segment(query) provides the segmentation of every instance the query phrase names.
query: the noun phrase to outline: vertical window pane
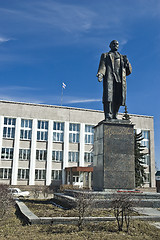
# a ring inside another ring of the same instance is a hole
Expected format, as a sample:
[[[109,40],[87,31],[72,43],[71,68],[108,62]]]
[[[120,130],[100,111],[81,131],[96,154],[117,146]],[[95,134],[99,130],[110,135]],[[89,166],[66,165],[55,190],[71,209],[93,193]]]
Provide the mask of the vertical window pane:
[[[4,178],[7,179],[8,177],[8,173],[7,169],[4,169]]]
[[[38,130],[37,135],[37,140],[40,140],[40,132]]]
[[[38,170],[35,170],[35,179],[38,179]]]
[[[55,160],[55,151],[52,151],[52,160]]]
[[[14,125],[15,127],[16,119],[12,119],[12,125]]]
[[[7,129],[8,128],[4,127],[3,132],[3,137],[6,137]]]
[[[24,119],[21,119],[21,127],[24,127]]]
[[[4,125],[7,125],[7,118],[5,116],[4,121]]]

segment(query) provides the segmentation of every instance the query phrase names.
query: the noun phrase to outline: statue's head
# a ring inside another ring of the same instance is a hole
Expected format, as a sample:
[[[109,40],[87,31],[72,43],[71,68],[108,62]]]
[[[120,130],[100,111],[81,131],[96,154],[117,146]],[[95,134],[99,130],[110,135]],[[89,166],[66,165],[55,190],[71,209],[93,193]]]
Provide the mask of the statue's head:
[[[113,42],[112,40],[109,46],[110,47],[112,51],[117,51],[119,46],[119,44],[117,40],[113,40]]]

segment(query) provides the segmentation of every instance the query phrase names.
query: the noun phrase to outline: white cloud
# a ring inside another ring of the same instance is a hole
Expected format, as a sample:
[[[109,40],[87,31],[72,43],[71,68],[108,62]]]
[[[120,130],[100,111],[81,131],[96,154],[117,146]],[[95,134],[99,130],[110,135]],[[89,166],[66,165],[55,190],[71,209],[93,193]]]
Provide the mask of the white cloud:
[[[84,103],[95,102],[99,102],[103,100],[101,99],[74,99],[70,100],[64,100],[65,103]]]
[[[36,96],[36,92],[42,90],[40,89],[31,87],[21,86],[5,86],[0,88],[0,100],[12,101],[25,102],[41,103],[42,101],[41,97],[37,96],[38,97],[34,97]],[[32,92],[32,94],[29,93]]]
[[[0,37],[0,43],[8,42],[9,41],[13,40],[13,39],[2,37]]]
[[[7,20],[13,20],[13,22],[18,19],[22,23],[28,23],[29,27],[26,31],[29,31],[36,27],[37,32],[37,28],[42,30],[42,26],[38,23],[44,24],[50,28],[56,28],[63,31],[70,32],[74,31],[75,32],[81,32],[86,31],[91,28],[92,23],[92,19],[95,17],[96,13],[90,9],[83,6],[79,4],[68,4],[60,3],[57,1],[51,1],[45,0],[47,1],[32,1],[34,2],[27,1],[23,1],[19,3],[17,7],[11,9],[10,7],[6,8],[0,8],[1,17],[6,18],[5,14],[10,18]],[[23,8],[20,7],[23,3]],[[19,25],[21,28],[21,24]]]
[[[79,4],[63,4],[55,1],[49,2],[51,1],[44,1],[42,2],[38,2],[35,9],[36,9],[34,12],[34,16],[29,15],[31,16],[29,17],[34,17],[34,19],[36,21],[42,22],[48,24],[53,27],[55,27],[61,30],[69,32],[75,31],[73,32],[81,32],[89,30],[92,26],[92,21],[97,14],[92,10]]]
[[[46,94],[45,93],[44,89],[39,89],[30,87],[16,86],[9,86],[7,87],[1,87],[0,90],[0,100],[12,101],[36,103],[42,104],[43,103],[45,104],[52,103],[56,105],[58,104],[59,106],[61,103],[61,96],[59,95],[60,96]],[[94,98],[87,98],[89,99],[83,98],[79,98],[72,96],[64,96],[62,100],[63,100],[62,103],[65,104],[83,103],[100,102],[102,101],[102,99]],[[43,92],[43,95],[39,94],[42,92],[37,93],[37,90]],[[32,92],[32,93],[29,92],[33,91]]]
[[[23,86],[5,86],[0,88],[0,92],[11,91],[34,91],[41,90],[39,88],[35,88]]]
[[[27,97],[23,96],[25,97],[16,96],[4,95],[0,93],[0,100],[8,101],[23,102],[31,103],[35,103],[39,104],[43,102],[40,100],[41,99],[30,97],[31,96]]]
[[[118,38],[122,45],[126,44],[127,40],[132,37],[132,25],[140,19],[145,17],[150,18],[154,17],[159,18],[160,14],[160,2],[156,0],[136,0],[131,2],[131,0],[124,0],[123,3],[118,0],[107,1],[105,0],[100,1],[100,5],[97,1],[92,0],[92,4],[85,3],[82,1],[69,1],[39,0],[29,1],[22,0],[11,6],[0,8],[0,21],[4,21],[8,22],[8,26],[7,31],[13,32],[13,27],[15,35],[19,34],[24,35],[30,33],[38,34],[41,39],[46,36],[45,41],[40,41],[36,44],[57,44],[67,44],[75,42],[84,42],[88,44],[103,44],[103,41],[111,41],[114,37]],[[8,38],[0,38],[0,43],[11,40]],[[65,33],[64,39],[61,35]],[[17,28],[17,22],[20,23]],[[88,31],[91,35],[87,35]]]

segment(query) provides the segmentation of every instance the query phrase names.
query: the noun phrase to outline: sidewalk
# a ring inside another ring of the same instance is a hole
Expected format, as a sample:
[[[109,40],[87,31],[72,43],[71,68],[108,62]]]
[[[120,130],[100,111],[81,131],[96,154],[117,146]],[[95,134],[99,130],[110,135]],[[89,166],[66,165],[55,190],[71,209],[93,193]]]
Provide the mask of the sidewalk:
[[[143,214],[149,216],[156,216],[160,217],[160,211],[154,208],[135,208],[135,211],[139,213],[139,214]],[[160,229],[160,222],[150,222],[151,225],[153,225],[159,229]]]
[[[160,211],[159,211],[155,208],[143,208],[137,207],[135,208],[134,208],[136,212],[140,213],[138,214],[143,214],[149,216],[159,216],[160,218]]]

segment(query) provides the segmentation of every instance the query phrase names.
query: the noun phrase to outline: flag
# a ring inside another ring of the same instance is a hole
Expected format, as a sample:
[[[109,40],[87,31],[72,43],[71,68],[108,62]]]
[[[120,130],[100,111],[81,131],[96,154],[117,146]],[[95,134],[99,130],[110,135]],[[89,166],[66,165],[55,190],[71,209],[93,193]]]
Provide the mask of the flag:
[[[63,87],[65,90],[66,86],[66,85],[63,81],[62,85],[62,89]]]

